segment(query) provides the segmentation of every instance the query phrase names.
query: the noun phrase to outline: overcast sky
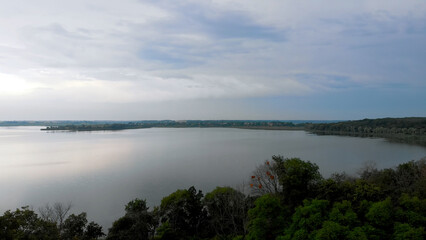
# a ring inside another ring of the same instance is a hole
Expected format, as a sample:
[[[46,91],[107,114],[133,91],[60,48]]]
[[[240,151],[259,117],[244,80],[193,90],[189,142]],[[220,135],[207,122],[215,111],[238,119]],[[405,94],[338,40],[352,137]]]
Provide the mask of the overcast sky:
[[[194,0],[152,1],[58,0],[0,1],[0,120],[38,120],[85,119],[89,120],[184,119],[355,119],[385,117],[426,116],[426,0],[353,0],[300,1],[268,0]]]

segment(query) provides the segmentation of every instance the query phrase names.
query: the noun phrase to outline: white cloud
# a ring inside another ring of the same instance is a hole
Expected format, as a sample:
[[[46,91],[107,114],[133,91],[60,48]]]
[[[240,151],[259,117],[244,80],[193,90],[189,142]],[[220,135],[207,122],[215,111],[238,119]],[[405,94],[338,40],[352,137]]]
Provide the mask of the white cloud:
[[[231,99],[254,97],[307,95],[323,91],[337,91],[341,88],[381,87],[387,84],[399,84],[424,85],[425,68],[424,39],[426,35],[426,3],[415,1],[348,1],[244,1],[240,0],[184,1],[86,1],[80,0],[68,1],[39,0],[30,2],[17,0],[4,2],[0,12],[0,98],[12,97],[23,101],[50,100],[56,103],[112,103],[157,102],[198,99]]]
[[[4,74],[0,73],[0,95],[4,96],[17,95],[23,95],[32,91],[34,87],[34,84],[32,84],[25,80],[15,75]]]

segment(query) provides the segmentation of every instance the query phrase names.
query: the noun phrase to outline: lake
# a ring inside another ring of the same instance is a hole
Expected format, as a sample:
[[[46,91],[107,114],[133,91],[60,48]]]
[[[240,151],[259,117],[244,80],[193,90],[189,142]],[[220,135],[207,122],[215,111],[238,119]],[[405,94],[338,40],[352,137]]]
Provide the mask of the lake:
[[[158,205],[163,197],[177,190],[194,186],[206,193],[218,186],[240,187],[249,181],[252,172],[255,168],[273,155],[282,155],[286,157],[296,157],[316,163],[325,178],[335,171],[353,174],[366,162],[374,161],[378,168],[392,167],[410,160],[417,160],[426,156],[426,148],[418,146],[388,142],[383,139],[376,139],[339,136],[319,136],[300,131],[255,130],[216,128],[158,128],[117,131],[87,132],[48,132],[40,131],[40,127],[0,127],[0,213],[22,206],[29,205],[35,209],[48,203],[72,201],[74,213],[87,212],[89,220],[93,220],[104,226],[105,233],[112,222],[123,215],[125,204],[135,198],[146,199],[150,206]]]

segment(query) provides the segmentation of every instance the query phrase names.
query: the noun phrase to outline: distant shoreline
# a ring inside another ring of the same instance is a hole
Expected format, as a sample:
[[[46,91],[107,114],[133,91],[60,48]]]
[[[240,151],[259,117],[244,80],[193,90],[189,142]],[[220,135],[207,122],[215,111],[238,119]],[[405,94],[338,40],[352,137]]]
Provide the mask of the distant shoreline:
[[[72,131],[87,131],[110,130],[117,130],[134,129],[158,127],[161,128],[237,128],[260,129],[288,130],[296,128],[301,130],[305,128],[306,123],[297,123],[281,121],[269,121],[237,120],[193,120],[181,121],[163,120],[161,121],[147,121],[115,123],[105,122],[97,122],[91,123],[83,122],[75,124],[52,124],[45,128],[40,129],[44,131],[67,130]]]
[[[234,128],[240,129],[263,130],[282,130],[293,131],[306,130],[305,127],[236,127]]]
[[[307,130],[303,127],[162,127],[155,126],[151,127],[147,127],[133,128],[113,129],[106,128],[92,129],[80,129],[76,130],[57,128],[59,129],[51,129],[43,128],[39,130],[44,131],[70,131],[74,132],[83,131],[119,131],[123,130],[140,129],[161,128],[205,128],[203,129],[212,128],[230,128],[235,129],[256,130],[275,130],[296,131],[305,131]]]
[[[404,143],[426,146],[426,117],[410,117],[408,118],[393,118],[367,119],[352,121],[320,121],[316,120],[308,121],[296,120],[290,121],[268,120],[186,120],[182,121],[166,120],[156,120],[136,121],[132,122],[128,121],[18,121],[0,122],[0,126],[48,126],[40,130],[45,131],[115,131],[131,129],[158,128],[229,128],[259,130],[303,130],[310,133],[318,135],[332,135],[362,137],[371,137],[384,138],[390,141]]]

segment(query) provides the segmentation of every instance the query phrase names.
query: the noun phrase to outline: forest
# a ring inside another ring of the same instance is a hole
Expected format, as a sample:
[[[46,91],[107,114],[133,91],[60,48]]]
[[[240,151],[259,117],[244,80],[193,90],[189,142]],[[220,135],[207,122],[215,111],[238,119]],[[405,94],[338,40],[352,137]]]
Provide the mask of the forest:
[[[117,219],[106,232],[95,222],[88,222],[86,213],[70,214],[71,204],[58,203],[41,207],[35,210],[27,206],[11,211],[4,212],[0,219],[0,239],[121,239],[168,239],[243,240],[264,239],[268,240],[313,239],[426,239],[426,158],[401,164],[393,168],[378,169],[371,163],[362,167],[354,177],[345,173],[336,173],[325,179],[321,174],[318,166],[314,163],[296,158],[285,158],[281,156],[274,156],[256,168],[251,176],[247,176],[247,185],[241,189],[221,186],[206,194],[192,187],[178,190],[163,198],[159,206],[149,207],[144,199],[133,199],[124,207],[125,213],[121,218]]]
[[[162,120],[160,121],[145,121],[123,122],[78,122],[74,123],[64,122],[59,122],[55,125],[51,125],[40,130],[52,131],[56,130],[77,131],[115,130],[133,129],[142,128],[150,128],[154,127],[161,128],[215,128],[219,127],[224,128],[237,128],[270,129],[280,129],[303,130],[305,123],[296,123],[284,121],[251,120],[188,120],[182,121]]]
[[[415,144],[426,146],[426,118],[422,117],[412,117],[410,118],[392,118],[370,119],[366,119],[354,121],[347,121],[331,123],[325,123],[309,124],[305,126],[307,131],[321,135],[341,135],[363,137],[378,137],[385,138],[392,141]]]

